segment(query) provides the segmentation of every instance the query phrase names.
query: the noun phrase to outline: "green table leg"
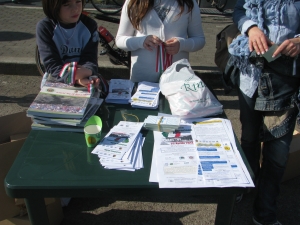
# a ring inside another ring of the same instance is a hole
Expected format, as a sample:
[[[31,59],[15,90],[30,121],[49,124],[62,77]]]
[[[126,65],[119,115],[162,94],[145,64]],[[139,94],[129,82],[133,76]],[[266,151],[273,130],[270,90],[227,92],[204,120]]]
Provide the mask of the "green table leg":
[[[230,225],[231,223],[232,217],[235,201],[236,196],[235,194],[231,195],[228,195],[224,194],[219,197],[219,201],[218,202],[216,216],[215,225]]]
[[[44,199],[42,198],[25,198],[25,201],[29,217],[30,221],[31,221],[31,225],[50,225],[49,222],[47,213]]]

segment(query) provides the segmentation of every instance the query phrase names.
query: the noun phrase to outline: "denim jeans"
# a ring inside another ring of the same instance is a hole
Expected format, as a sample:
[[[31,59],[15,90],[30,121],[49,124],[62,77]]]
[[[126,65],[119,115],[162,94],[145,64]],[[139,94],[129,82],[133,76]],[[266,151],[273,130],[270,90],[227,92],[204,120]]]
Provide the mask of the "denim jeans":
[[[271,138],[272,134],[266,135],[267,139],[264,139],[266,131],[266,126],[265,121],[270,112],[260,111],[254,109],[256,100],[258,96],[258,92],[257,91],[251,99],[239,90],[240,119],[242,126],[241,146],[250,165],[255,175],[256,179],[257,194],[255,200],[253,208],[253,215],[260,221],[269,222],[273,222],[277,220],[276,215],[277,208],[276,203],[276,199],[280,192],[280,185],[285,169],[289,152],[289,148],[292,138],[294,127],[298,110],[296,107],[290,109],[290,115],[287,121],[288,125],[284,122],[282,127],[277,128],[276,134],[280,133],[283,136],[279,136]],[[264,141],[262,150],[263,160],[261,167],[259,162],[260,158],[261,146],[261,141]],[[283,132],[278,132],[279,129]]]

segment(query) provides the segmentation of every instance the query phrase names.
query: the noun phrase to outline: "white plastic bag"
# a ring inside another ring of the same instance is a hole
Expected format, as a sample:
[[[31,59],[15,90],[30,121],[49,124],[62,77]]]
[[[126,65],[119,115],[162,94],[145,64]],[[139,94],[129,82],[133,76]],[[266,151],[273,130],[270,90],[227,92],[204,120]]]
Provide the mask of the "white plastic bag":
[[[161,92],[166,97],[169,102],[170,107],[172,115],[176,115],[182,118],[186,118],[205,117],[220,114],[223,112],[223,107],[200,78],[196,76],[191,67],[187,59],[183,59],[173,63],[170,67],[169,66],[161,76],[159,83]]]

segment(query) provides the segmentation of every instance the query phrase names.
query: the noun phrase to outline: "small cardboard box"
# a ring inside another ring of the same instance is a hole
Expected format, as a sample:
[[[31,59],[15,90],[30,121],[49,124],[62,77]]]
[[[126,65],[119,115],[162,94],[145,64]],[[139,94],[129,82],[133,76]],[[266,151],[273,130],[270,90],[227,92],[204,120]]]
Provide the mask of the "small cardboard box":
[[[15,159],[25,141],[25,140],[31,129],[31,119],[27,117],[25,112],[21,112],[6,116],[0,117],[0,182],[4,183],[4,179]],[[4,185],[0,185],[0,225],[31,225],[28,216],[20,216],[22,210],[26,209],[24,199],[14,199],[7,196],[4,187]],[[50,225],[59,225],[63,218],[63,213],[61,205],[61,202],[59,198],[45,198],[45,203],[49,219]]]
[[[26,138],[30,131],[32,122],[30,118],[26,116],[26,112],[22,112],[14,114],[6,116],[0,117],[0,182],[4,183],[4,179],[26,139]],[[30,225],[30,222],[28,216],[20,216],[25,206],[24,199],[15,199],[8,197],[5,191],[4,185],[0,185],[0,225]],[[63,212],[60,199],[52,198],[45,198],[45,203],[49,219],[50,225],[59,225],[63,218]]]
[[[289,180],[298,176],[300,176],[300,134],[299,132],[295,130],[294,133],[292,141],[290,147],[289,157],[287,163],[287,165],[284,176],[283,177],[282,182]]]
[[[58,225],[62,222],[64,215],[63,216],[63,211],[61,206],[61,202],[59,198],[49,198],[45,199],[46,208],[50,225]],[[26,216],[20,216],[7,219],[0,221],[0,225],[31,225],[31,224],[27,214]],[[23,201],[21,200],[19,203],[20,203]]]
[[[31,119],[27,117],[25,111],[20,113],[13,114],[6,116],[0,117],[0,183],[4,184],[4,179],[16,157],[23,144],[25,140],[24,133],[29,133],[31,129]],[[16,216],[20,214],[20,209],[15,203],[15,199],[8,197],[6,193],[3,185],[0,185],[0,221],[4,219]],[[10,137],[18,134],[23,134],[22,138],[18,140],[11,141]]]

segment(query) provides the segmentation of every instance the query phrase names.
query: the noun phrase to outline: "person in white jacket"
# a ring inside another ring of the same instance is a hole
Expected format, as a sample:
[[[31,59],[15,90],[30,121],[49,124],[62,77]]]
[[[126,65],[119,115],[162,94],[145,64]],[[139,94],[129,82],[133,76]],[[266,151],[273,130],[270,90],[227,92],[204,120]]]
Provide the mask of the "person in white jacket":
[[[127,51],[131,51],[131,68],[130,79],[134,82],[146,81],[153,82],[159,82],[160,75],[166,67],[174,62],[184,58],[189,59],[189,52],[197,51],[203,48],[205,44],[205,38],[202,26],[201,19],[200,10],[195,0],[126,0],[123,7],[121,15],[120,22],[116,38],[116,45],[120,48]]]

